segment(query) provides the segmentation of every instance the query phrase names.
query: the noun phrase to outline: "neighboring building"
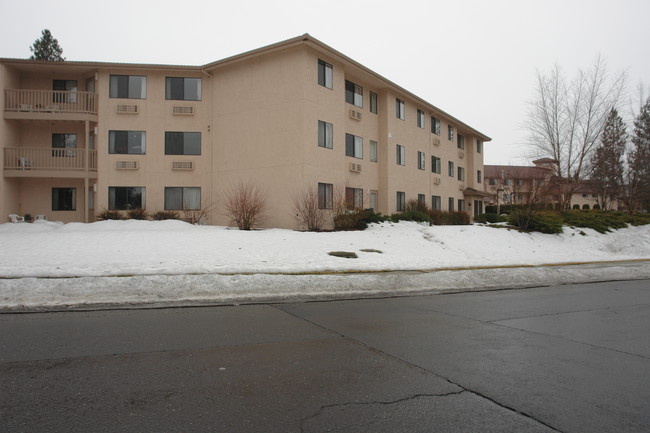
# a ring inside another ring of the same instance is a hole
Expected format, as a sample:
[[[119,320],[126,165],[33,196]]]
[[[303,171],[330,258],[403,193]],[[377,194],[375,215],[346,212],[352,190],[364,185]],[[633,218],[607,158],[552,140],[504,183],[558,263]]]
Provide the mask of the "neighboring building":
[[[534,166],[492,165],[485,165],[485,191],[491,195],[486,201],[488,205],[528,205],[533,204],[537,205],[556,206],[558,202],[558,192],[563,184],[555,174],[557,163],[554,159],[544,158],[533,161]],[[596,195],[588,181],[582,181],[572,195],[571,200],[571,207],[575,209],[599,209]]]
[[[265,191],[268,205],[264,226],[295,228],[294,198],[309,188],[318,191],[321,207],[332,207],[332,197],[340,190],[356,207],[371,208],[386,214],[395,213],[410,199],[424,200],[428,206],[444,210],[464,210],[472,214],[483,208],[483,144],[490,138],[312,37],[305,35],[202,66],[149,65],[83,62],[49,62],[0,58],[0,78],[4,118],[0,125],[1,166],[0,191],[0,214],[45,214],[50,220],[92,222],[103,209],[146,208],[150,213],[166,209],[181,210],[210,209],[206,223],[224,225],[229,223],[222,206],[225,189],[239,181],[254,183]]]

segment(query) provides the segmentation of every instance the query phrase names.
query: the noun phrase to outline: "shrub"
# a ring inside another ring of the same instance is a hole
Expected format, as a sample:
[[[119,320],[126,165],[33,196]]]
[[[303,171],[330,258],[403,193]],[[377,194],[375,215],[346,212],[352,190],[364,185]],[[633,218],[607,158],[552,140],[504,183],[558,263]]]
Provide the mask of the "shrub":
[[[497,213],[486,213],[477,216],[474,218],[474,222],[481,223],[493,223],[504,222],[508,221],[508,218],[504,216],[496,214]]]
[[[97,220],[99,221],[114,220],[120,220],[124,219],[121,211],[117,210],[109,210],[103,209],[97,216]]]
[[[334,229],[338,231],[359,230],[365,230],[368,226],[368,224],[382,222],[388,219],[379,213],[376,213],[370,209],[360,210],[339,214],[334,217]]]
[[[428,214],[418,210],[408,210],[403,212],[392,214],[390,218],[393,222],[405,221],[426,222],[430,224],[432,223],[432,221]]]
[[[168,220],[175,220],[179,219],[179,215],[178,212],[170,210],[165,210],[163,211],[158,211],[152,215],[152,218],[157,221]]]
[[[136,209],[131,209],[127,210],[127,215],[128,219],[142,220],[146,220],[147,219],[149,215],[147,211],[145,209],[141,208],[134,208]]]
[[[311,231],[321,231],[325,225],[325,224],[330,213],[328,210],[319,208],[318,193],[314,187],[310,187],[293,198],[293,207],[296,215],[296,219],[299,227]]]
[[[409,200],[405,203],[403,212],[418,211],[422,213],[427,214],[429,211],[429,209],[425,203],[418,200],[412,199],[410,200]]]
[[[518,227],[523,230],[530,231],[536,231],[551,234],[561,233],[563,220],[561,215],[553,211],[538,211],[523,209],[513,212],[509,217],[509,223],[514,226]]]
[[[249,183],[240,182],[232,186],[226,191],[225,200],[226,213],[237,226],[241,230],[250,230],[261,222],[266,205],[266,199],[263,193],[254,185]]]
[[[452,211],[452,212],[436,210],[429,210],[428,215],[431,220],[431,224],[436,225],[466,225],[470,224],[470,218],[468,214],[462,211]]]

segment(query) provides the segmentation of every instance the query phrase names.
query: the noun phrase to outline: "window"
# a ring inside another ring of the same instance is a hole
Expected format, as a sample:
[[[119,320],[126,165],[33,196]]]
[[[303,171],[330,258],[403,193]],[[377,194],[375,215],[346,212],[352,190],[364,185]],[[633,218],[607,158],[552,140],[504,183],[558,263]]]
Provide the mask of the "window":
[[[440,196],[432,195],[432,207],[431,205],[432,210],[441,210],[441,198]]]
[[[76,188],[52,188],[52,211],[76,211]]]
[[[346,187],[346,197],[345,195],[346,207],[349,209],[363,209],[363,189],[357,188],[352,188]]]
[[[463,136],[460,134],[458,134],[457,137],[457,148],[464,150],[465,149],[464,136]]]
[[[453,161],[449,161],[448,164],[448,174],[450,177],[454,177],[455,176],[454,163]]]
[[[421,170],[425,170],[425,156],[424,152],[417,151],[418,163],[418,169]]]
[[[377,162],[378,160],[378,144],[376,141],[370,140],[370,148],[369,146],[370,160],[372,162]]]
[[[146,154],[146,132],[142,131],[109,131],[109,154]]]
[[[363,107],[363,88],[360,86],[350,81],[346,80],[345,84],[346,88],[346,102],[354,105],[358,107]]]
[[[482,183],[482,174],[481,170],[477,170],[477,183]]]
[[[53,80],[53,85],[52,89],[56,92],[53,93],[53,102],[58,103],[77,103],[77,93],[60,93],[63,92],[76,92],[78,88],[77,85],[77,80]]]
[[[396,163],[399,165],[405,165],[405,147],[401,145],[397,144],[396,147]]]
[[[52,156],[57,157],[75,157],[77,153],[73,150],[63,150],[66,149],[75,149],[77,146],[77,134],[72,134],[56,133],[52,135],[52,149],[57,149],[52,151]]]
[[[488,180],[488,184],[493,186],[496,185],[496,179],[492,178],[489,178]]]
[[[440,174],[441,172],[441,159],[438,157],[433,156],[432,155],[431,160],[432,173]]]
[[[318,209],[333,209],[333,184],[322,183],[318,183]]]
[[[165,132],[165,155],[201,155],[201,132]]]
[[[201,187],[164,187],[164,210],[199,210],[201,207]]]
[[[458,202],[458,211],[465,211],[465,200],[461,199],[459,199]]]
[[[109,187],[109,210],[123,210],[139,208],[144,208],[145,200],[145,187]]]
[[[141,76],[111,75],[110,77],[109,92],[109,98],[115,98],[142,99],[146,99],[146,76]]]
[[[453,210],[454,212],[454,199],[453,197],[449,197],[448,202],[448,211],[452,212]]]
[[[370,112],[377,114],[378,110],[377,94],[374,92],[370,91],[369,93],[370,97]]]
[[[417,199],[419,204],[425,204],[426,202],[425,194],[418,194],[418,199]]]
[[[363,138],[346,133],[346,156],[362,159],[363,157]]]
[[[464,168],[459,166],[457,169],[458,175],[458,180],[460,181],[464,181],[465,179],[465,172]]]
[[[318,84],[330,89],[332,89],[333,77],[333,69],[332,65],[320,59],[318,61]]]
[[[405,200],[406,202],[405,196],[405,192],[403,192],[397,191],[396,196],[396,210],[399,212],[404,210],[405,206]]]
[[[166,77],[166,100],[182,100],[197,101],[201,100],[201,92],[202,82],[200,78]]]
[[[420,128],[425,128],[425,116],[423,111],[419,109],[417,111],[417,126]]]
[[[512,182],[512,180],[510,179],[506,179],[503,181],[503,185],[506,186],[510,186]]]
[[[396,99],[396,117],[402,120],[406,119],[405,118],[405,102],[399,99]]]
[[[476,145],[476,149],[477,153],[482,153],[483,142],[479,140],[477,140]]]
[[[333,147],[333,125],[330,123],[318,120],[318,146],[327,148],[332,149]]]
[[[450,141],[454,141],[454,127],[450,125],[448,125],[448,140]]]
[[[440,120],[437,118],[432,116],[431,119],[431,132],[437,135],[440,135]]]

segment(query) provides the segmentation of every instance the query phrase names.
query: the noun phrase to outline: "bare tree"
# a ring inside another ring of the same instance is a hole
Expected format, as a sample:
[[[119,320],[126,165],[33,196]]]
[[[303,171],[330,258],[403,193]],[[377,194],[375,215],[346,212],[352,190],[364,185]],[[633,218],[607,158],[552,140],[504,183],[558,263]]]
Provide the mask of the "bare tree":
[[[525,126],[530,134],[530,144],[536,152],[536,156],[557,160],[556,173],[559,181],[558,200],[561,208],[565,210],[569,208],[572,196],[582,182],[590,173],[589,157],[596,146],[610,110],[617,105],[625,86],[625,72],[610,79],[607,74],[605,61],[599,56],[590,70],[579,70],[576,78],[568,83],[557,64],[548,76],[538,71],[534,98],[530,103],[527,120]]]
[[[321,231],[330,217],[331,210],[320,208],[318,194],[317,190],[312,185],[294,197],[293,204],[294,209],[299,226],[309,231]]]
[[[622,186],[624,169],[623,158],[625,151],[627,139],[626,126],[616,109],[612,109],[605,124],[601,139],[601,144],[597,147],[592,155],[591,161],[592,167],[591,182],[591,186],[597,197],[597,201],[602,210],[607,210],[612,209],[614,204],[620,195]]]
[[[240,230],[249,230],[261,223],[266,205],[266,199],[263,193],[253,184],[241,182],[233,185],[225,192],[225,201],[226,213],[236,224]]]

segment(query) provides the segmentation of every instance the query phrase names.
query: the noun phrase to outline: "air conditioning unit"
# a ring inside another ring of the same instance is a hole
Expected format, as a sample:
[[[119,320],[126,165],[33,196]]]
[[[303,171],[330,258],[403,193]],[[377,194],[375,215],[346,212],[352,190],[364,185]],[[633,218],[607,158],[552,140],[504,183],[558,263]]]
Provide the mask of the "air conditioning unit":
[[[193,161],[172,161],[172,170],[194,170],[194,165]]]
[[[462,151],[459,151],[458,153],[458,157],[461,159],[463,159],[465,155],[466,154]]]
[[[355,172],[361,172],[362,168],[361,164],[354,163],[350,163],[350,171]]]
[[[119,161],[119,160],[115,162],[115,168],[121,170],[135,170],[139,168],[139,166],[138,161],[133,160],[127,161]]]
[[[351,118],[355,120],[361,120],[362,118],[362,114],[360,111],[353,109],[351,109],[349,113],[350,117]]]
[[[139,112],[139,108],[138,105],[132,104],[120,104],[116,105],[116,111],[117,113],[130,114],[135,114]]]
[[[434,137],[433,140],[433,145],[439,146],[440,144],[440,139]]]
[[[193,106],[173,106],[172,109],[172,114],[177,115],[194,115],[195,111]]]
[[[438,177],[434,177],[433,180],[433,184],[438,185],[441,183],[441,179]]]

